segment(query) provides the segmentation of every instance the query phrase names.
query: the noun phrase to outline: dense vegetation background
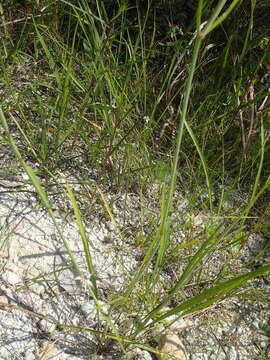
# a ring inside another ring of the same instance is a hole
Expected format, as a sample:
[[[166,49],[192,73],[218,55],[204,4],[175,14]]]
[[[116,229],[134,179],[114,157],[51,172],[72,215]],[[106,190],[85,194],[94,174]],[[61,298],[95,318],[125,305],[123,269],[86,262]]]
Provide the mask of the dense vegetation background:
[[[191,39],[195,31],[195,17],[197,1],[76,1],[19,1],[9,0],[2,4],[2,31],[6,38],[1,40],[5,45],[5,55],[2,51],[2,66],[17,61],[22,52],[38,61],[40,68],[57,67],[60,75],[65,73],[67,64],[63,58],[63,49],[73,56],[71,67],[78,77],[84,77],[86,67],[91,67],[94,62],[95,69],[83,91],[77,89],[68,96],[82,102],[86,111],[86,91],[88,91],[88,100],[93,99],[109,106],[116,106],[114,128],[103,127],[97,139],[91,146],[104,158],[105,143],[114,132],[114,143],[119,136],[121,145],[136,143],[143,149],[147,148],[148,158],[147,162],[150,168],[157,159],[168,162],[178,126],[177,110],[183,98],[183,91],[188,72],[193,43]],[[240,1],[231,15],[205,39],[196,71],[188,113],[189,123],[205,155],[213,184],[222,182],[229,177],[239,187],[249,189],[260,165],[261,133],[262,125],[266,140],[269,135],[269,24],[269,4],[264,1]],[[205,180],[197,150],[186,133],[183,140],[180,168],[189,167],[190,187]],[[270,159],[269,142],[264,147],[265,154],[260,176],[262,184],[269,175]],[[203,20],[207,18],[218,1],[204,1]],[[41,36],[53,53],[54,58],[46,59],[48,53],[41,41]],[[139,159],[137,165],[130,163],[124,173],[141,167]],[[129,101],[120,94],[123,83]],[[114,81],[106,79],[101,90],[100,82],[107,75]],[[125,114],[129,114],[132,119],[126,124]],[[150,120],[145,131],[146,115]],[[69,112],[67,100],[64,111]],[[269,200],[266,194],[260,199]],[[108,151],[115,153],[116,147]],[[90,94],[95,88],[94,97]],[[60,131],[59,124],[55,127]]]

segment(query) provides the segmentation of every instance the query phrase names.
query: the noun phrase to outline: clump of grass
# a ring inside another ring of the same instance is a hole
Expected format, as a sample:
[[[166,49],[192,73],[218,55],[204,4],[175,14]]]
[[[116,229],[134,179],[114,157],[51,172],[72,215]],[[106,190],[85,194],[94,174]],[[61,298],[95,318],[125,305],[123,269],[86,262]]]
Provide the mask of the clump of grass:
[[[269,189],[270,179],[266,172],[267,156],[269,152],[269,126],[265,116],[267,112],[265,105],[269,91],[256,79],[267,57],[265,45],[252,47],[252,31],[255,1],[252,5],[244,42],[239,54],[234,54],[233,37],[229,37],[222,49],[221,57],[214,51],[223,45],[215,42],[215,31],[231,17],[241,1],[235,0],[225,9],[225,1],[219,1],[204,24],[205,9],[203,1],[199,1],[192,41],[187,34],[175,42],[174,52],[164,66],[153,66],[153,60],[158,52],[158,22],[156,18],[148,28],[151,3],[146,7],[143,16],[137,6],[137,20],[134,32],[129,29],[128,14],[131,9],[123,3],[111,17],[102,1],[96,1],[95,5],[83,0],[77,4],[62,0],[57,28],[52,29],[46,18],[32,17],[30,34],[34,37],[32,54],[20,54],[20,49],[16,47],[16,57],[43,62],[47,69],[38,79],[28,80],[29,85],[22,97],[31,95],[31,100],[16,107],[23,123],[11,116],[23,139],[25,149],[19,150],[10,132],[6,118],[1,111],[1,120],[7,139],[20,164],[27,173],[43,203],[49,212],[72,260],[74,268],[81,272],[77,262],[59,228],[46,193],[36,173],[25,162],[26,149],[30,150],[30,160],[38,163],[40,175],[49,177],[62,167],[65,156],[82,158],[88,167],[94,167],[103,174],[98,181],[127,192],[131,190],[141,193],[151,185],[151,179],[158,177],[161,185],[160,215],[157,224],[147,242],[143,259],[135,274],[117,297],[111,300],[111,309],[126,313],[128,305],[137,310],[131,326],[123,325],[123,334],[114,326],[109,316],[105,318],[111,330],[107,332],[60,324],[64,328],[87,331],[118,341],[124,351],[129,346],[138,346],[156,351],[140,341],[140,336],[173,315],[179,317],[198,312],[223,299],[234,295],[247,281],[269,273],[270,266],[266,264],[246,273],[228,273],[224,282],[220,273],[207,288],[199,286],[204,261],[221,248],[229,248],[232,242],[239,240],[250,214]],[[253,180],[248,182],[249,199],[246,205],[224,227],[224,223],[212,224],[197,242],[195,238],[176,249],[171,238],[172,217],[175,210],[174,201],[181,170],[194,175],[189,185],[192,191],[205,182],[207,195],[204,207],[214,219],[215,212],[221,213],[226,181],[231,177],[236,187],[252,175]],[[183,270],[163,295],[157,295],[157,288],[172,248],[179,252],[191,249]],[[91,275],[90,291],[99,310],[99,296],[93,264],[80,210],[71,188],[67,186],[67,195],[72,204],[83,243],[88,270]],[[197,281],[197,289],[189,299],[179,294],[194,277]],[[18,96],[6,64],[2,62],[6,82],[14,99]],[[221,195],[216,198],[212,191],[217,183],[222,185]],[[245,60],[253,50],[257,55],[257,62]],[[66,33],[61,35],[61,20],[67,27]],[[174,301],[175,305],[169,311],[166,306]],[[6,54],[10,51],[6,42],[4,46]],[[231,76],[228,80],[228,70],[233,68]],[[111,218],[109,206],[103,201]],[[44,95],[47,102],[44,106]]]

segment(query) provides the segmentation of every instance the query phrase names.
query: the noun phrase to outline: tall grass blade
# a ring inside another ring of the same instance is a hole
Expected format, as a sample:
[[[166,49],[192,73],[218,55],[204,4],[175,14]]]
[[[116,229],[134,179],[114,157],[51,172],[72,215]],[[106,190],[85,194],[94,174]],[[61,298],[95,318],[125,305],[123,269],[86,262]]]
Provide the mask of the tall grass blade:
[[[171,216],[172,207],[174,194],[178,171],[178,164],[181,145],[183,135],[184,131],[184,124],[187,114],[188,106],[192,85],[193,78],[195,71],[197,61],[202,41],[198,34],[198,29],[194,48],[191,64],[190,70],[186,85],[183,102],[183,106],[179,105],[177,115],[179,118],[179,124],[173,161],[171,179],[168,192],[165,206],[162,206],[161,217],[161,223],[159,229],[157,233],[160,237],[158,240],[159,246],[156,269],[160,267],[162,263],[169,239]],[[199,22],[201,17],[202,5],[202,1],[200,1],[197,12],[198,22],[198,28],[200,26]],[[153,281],[156,282],[157,280],[157,272],[155,272]]]
[[[185,119],[184,123],[187,130],[195,146],[200,157],[201,163],[203,167],[204,172],[207,186],[210,209],[211,214],[213,214],[213,205],[212,192],[212,188],[209,175],[208,172],[208,170],[206,162],[204,155],[201,150],[195,135],[187,121]]]
[[[258,277],[266,275],[270,272],[270,265],[260,267],[259,269],[247,273],[226,281],[222,282],[211,288],[175,307],[171,310],[166,312],[162,315],[155,318],[151,314],[151,318],[153,318],[152,322],[147,325],[151,327],[155,324],[173,315],[179,315],[183,316],[187,314],[196,312],[205,308],[223,298],[228,295],[234,290],[245,284],[246,282]]]
[[[87,237],[84,225],[82,220],[80,211],[78,207],[77,202],[74,195],[70,185],[67,184],[66,187],[68,196],[71,203],[73,209],[80,234],[83,244],[85,257],[88,270],[91,275],[91,281],[93,285],[93,291],[96,297],[97,297],[97,293],[96,274],[95,269],[93,265],[90,249],[89,245],[89,241]]]

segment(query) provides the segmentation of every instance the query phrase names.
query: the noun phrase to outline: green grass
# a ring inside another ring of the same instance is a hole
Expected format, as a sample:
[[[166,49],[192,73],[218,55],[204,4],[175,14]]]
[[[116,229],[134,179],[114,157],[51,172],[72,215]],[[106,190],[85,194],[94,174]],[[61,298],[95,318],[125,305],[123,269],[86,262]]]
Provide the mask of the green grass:
[[[144,248],[144,258],[128,284],[110,302],[112,310],[126,313],[129,305],[136,312],[131,326],[121,326],[126,330],[122,334],[107,315],[108,332],[62,324],[58,326],[75,330],[89,331],[118,341],[123,351],[130,345],[150,348],[139,340],[142,333],[146,333],[171,315],[183,316],[198,312],[223,299],[236,295],[247,281],[269,274],[270,265],[263,263],[263,256],[255,261],[261,266],[239,273],[226,261],[209,286],[199,286],[209,280],[204,261],[220,250],[231,253],[231,264],[236,253],[231,250],[232,244],[241,245],[248,237],[247,225],[254,231],[267,234],[269,214],[269,132],[269,111],[266,104],[268,95],[266,65],[269,57],[265,36],[257,37],[253,29],[256,4],[253,0],[246,27],[237,27],[221,41],[220,24],[225,28],[241,8],[240,1],[235,0],[225,9],[223,0],[206,16],[203,1],[199,1],[195,23],[179,39],[171,33],[164,39],[160,37],[159,20],[154,15],[150,1],[144,10],[122,4],[114,14],[108,12],[102,1],[91,2],[83,1],[76,3],[61,0],[57,8],[44,1],[44,16],[37,13],[19,27],[20,41],[15,41],[13,31],[2,17],[1,70],[6,100],[2,105],[1,120],[5,133],[2,141],[11,147],[20,165],[28,175],[42,202],[49,212],[71,258],[74,268],[80,272],[77,262],[59,228],[49,198],[48,190],[41,185],[40,178],[45,177],[49,183],[64,170],[66,160],[83,158],[85,167],[95,169],[99,175],[97,195],[111,220],[115,221],[110,206],[99,187],[105,186],[123,193],[135,192],[141,196],[157,181],[160,187],[160,217],[153,222],[150,236],[139,240]],[[210,217],[205,230],[198,234],[192,229],[187,216],[180,225],[188,235],[187,243],[178,245],[174,242],[171,229],[177,215],[174,204],[180,187],[185,189],[191,213],[195,213],[198,207]],[[84,247],[86,264],[91,277],[90,291],[96,302],[99,312],[99,291],[84,224],[85,214],[80,209],[71,185],[66,185],[65,191],[73,209]],[[185,263],[183,270],[162,294],[158,293],[163,271],[172,261]],[[225,209],[224,203],[229,183],[235,189],[243,189],[248,195],[247,202],[238,209]],[[26,67],[24,86],[20,82],[16,88],[16,73]],[[190,299],[182,295],[184,288],[194,281],[195,285]],[[20,136],[19,147],[8,128],[15,125]],[[79,183],[87,181],[78,164],[77,179]],[[39,171],[34,171],[26,162],[26,154],[29,161],[38,164]],[[34,76],[26,76],[28,67],[35,70]],[[198,194],[205,185],[204,200]],[[168,311],[166,306],[173,301],[176,305]],[[244,41],[239,43],[239,36],[244,32]],[[200,29],[205,17],[208,23]],[[218,184],[221,193],[214,193]],[[136,20],[128,15],[136,13]]]

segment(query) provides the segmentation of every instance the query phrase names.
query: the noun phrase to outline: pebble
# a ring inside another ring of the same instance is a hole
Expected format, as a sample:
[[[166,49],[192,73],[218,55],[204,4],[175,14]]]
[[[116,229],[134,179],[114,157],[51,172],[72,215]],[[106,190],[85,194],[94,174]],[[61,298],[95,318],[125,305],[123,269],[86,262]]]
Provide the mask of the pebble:
[[[132,359],[141,360],[151,360],[153,359],[151,355],[148,351],[141,349],[137,348],[135,349],[130,353],[132,353],[131,356],[132,354]]]
[[[9,303],[8,298],[6,296],[2,295],[0,297],[0,303],[5,304],[3,305],[8,305]]]
[[[21,282],[21,278],[15,273],[13,271],[8,269],[8,271],[7,269],[3,275],[2,274],[2,279],[9,284],[13,286],[19,284]]]
[[[47,333],[51,333],[56,329],[56,325],[53,323],[49,322],[45,319],[42,319],[39,323],[40,329],[45,332]]]
[[[36,359],[35,355],[32,350],[27,350],[24,355],[24,359],[27,360],[34,360]]]
[[[77,282],[73,272],[69,269],[66,269],[59,274],[58,279],[59,284],[67,293],[72,294],[78,292],[78,282]]]
[[[159,347],[159,349],[161,353],[157,355],[157,359],[160,360],[168,360],[172,358],[176,360],[187,360],[186,354],[185,353],[185,349],[183,344],[179,337],[174,333],[172,331],[168,331],[160,338]]]

